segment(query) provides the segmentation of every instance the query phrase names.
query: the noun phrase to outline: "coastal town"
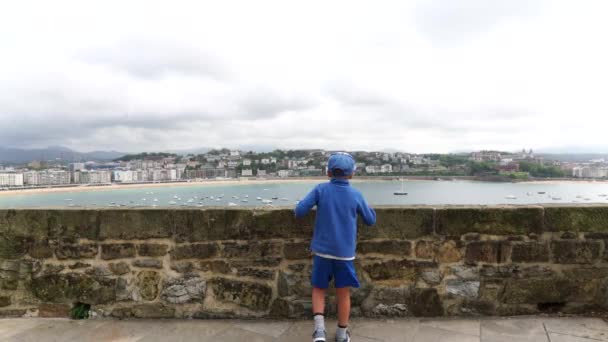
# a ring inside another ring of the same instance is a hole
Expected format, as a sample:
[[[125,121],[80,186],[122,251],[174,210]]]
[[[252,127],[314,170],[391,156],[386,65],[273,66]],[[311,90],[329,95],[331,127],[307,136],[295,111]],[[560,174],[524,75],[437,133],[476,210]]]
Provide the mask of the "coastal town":
[[[45,187],[66,187],[80,185],[96,185],[181,182],[204,180],[247,179],[280,179],[296,177],[316,177],[325,175],[326,160],[333,151],[317,150],[277,150],[262,153],[225,149],[215,149],[202,154],[143,153],[126,155],[109,161],[69,161],[58,158],[51,160],[33,160],[24,164],[0,164],[0,190]],[[414,154],[398,152],[372,152],[356,151],[350,152],[357,161],[357,175],[369,177],[470,177],[474,179],[496,181],[513,181],[533,179],[558,178],[600,179],[608,177],[608,161],[604,159],[579,160],[575,161],[552,159],[525,149],[518,152],[480,151],[456,154]]]

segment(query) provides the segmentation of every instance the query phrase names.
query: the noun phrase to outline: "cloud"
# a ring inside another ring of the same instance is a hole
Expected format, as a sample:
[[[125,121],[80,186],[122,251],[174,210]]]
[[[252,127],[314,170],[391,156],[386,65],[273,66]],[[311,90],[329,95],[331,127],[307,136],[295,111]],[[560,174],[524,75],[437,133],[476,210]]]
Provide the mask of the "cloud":
[[[467,40],[486,33],[505,20],[515,17],[527,17],[539,14],[542,0],[461,0],[457,1],[443,0],[429,0],[427,1],[419,1],[415,13],[415,21],[419,30],[434,42],[442,44],[451,44]]]
[[[230,71],[221,62],[218,58],[214,57],[211,53],[195,47],[181,44],[175,41],[158,39],[139,38],[121,41],[112,46],[102,48],[98,47],[81,52],[79,57],[83,62],[105,66],[116,70],[123,71],[135,77],[150,79],[160,78],[175,75],[206,77],[218,80],[230,78]]]

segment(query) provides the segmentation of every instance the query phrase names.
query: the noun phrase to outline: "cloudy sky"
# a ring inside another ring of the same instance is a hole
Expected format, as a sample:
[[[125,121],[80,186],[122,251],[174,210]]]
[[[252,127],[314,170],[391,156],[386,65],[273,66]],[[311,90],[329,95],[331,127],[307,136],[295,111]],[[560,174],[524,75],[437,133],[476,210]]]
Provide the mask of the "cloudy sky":
[[[18,147],[66,146],[82,151],[112,149],[129,152],[204,147],[310,148],[379,150],[390,149],[418,152],[443,152],[477,149],[517,150],[523,147],[539,149],[574,146],[608,150],[608,43],[607,0],[516,0],[308,1],[100,1],[19,1],[5,2],[0,12],[0,145]]]

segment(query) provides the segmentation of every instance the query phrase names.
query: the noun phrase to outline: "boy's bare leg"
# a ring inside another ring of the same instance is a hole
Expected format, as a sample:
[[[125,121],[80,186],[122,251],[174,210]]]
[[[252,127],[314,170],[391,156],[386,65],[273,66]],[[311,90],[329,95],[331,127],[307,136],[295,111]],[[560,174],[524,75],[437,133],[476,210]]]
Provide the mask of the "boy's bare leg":
[[[313,315],[319,313],[323,314],[324,312],[325,300],[325,289],[313,287],[312,296],[312,303]]]
[[[350,311],[351,302],[350,295],[350,287],[345,287],[343,288],[336,288],[337,303],[338,309],[338,325],[344,327],[348,326]],[[314,306],[314,299],[313,304]]]

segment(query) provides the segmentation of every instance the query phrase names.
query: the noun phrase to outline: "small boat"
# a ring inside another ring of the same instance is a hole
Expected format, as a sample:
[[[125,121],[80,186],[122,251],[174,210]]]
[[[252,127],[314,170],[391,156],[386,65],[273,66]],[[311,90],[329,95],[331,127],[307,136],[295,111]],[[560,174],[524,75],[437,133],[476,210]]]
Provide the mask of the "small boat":
[[[597,196],[602,197],[607,197],[608,195],[606,194],[600,194]]]
[[[191,203],[194,202],[194,199],[191,199],[187,200],[187,203]]]
[[[280,198],[278,197],[274,196],[276,197],[271,197],[272,200],[277,200]]]
[[[153,201],[155,202],[158,202],[158,199],[156,198],[155,197]]]
[[[233,199],[238,199],[238,196],[232,196]]]
[[[262,198],[261,197],[257,197],[256,200],[262,200]]]
[[[272,200],[265,199],[261,201],[263,202],[261,203],[267,204],[271,204],[273,203]]]
[[[140,199],[143,201],[144,201],[148,200],[145,198]]]
[[[401,180],[401,191],[394,192],[394,195],[401,196],[407,195],[409,193],[405,192],[405,185],[403,180]]]
[[[284,197],[280,199],[283,201],[288,201],[288,199]]]
[[[508,199],[517,199],[517,197],[513,195],[509,195],[504,198]]]
[[[264,188],[263,191],[268,191],[269,189]]]
[[[248,199],[242,199],[241,202],[248,202]]]
[[[526,194],[527,196],[531,196],[534,194],[531,192],[527,192]]]
[[[560,200],[563,198],[556,196],[552,197],[551,196],[552,200]]]
[[[178,199],[179,197],[176,195],[173,196],[174,199]]]
[[[213,200],[214,198],[214,196],[209,196],[209,199]]]
[[[588,198],[584,198],[585,201],[589,201],[592,199]]]
[[[243,197],[247,198],[250,196],[246,195]]]
[[[174,205],[178,203],[175,201],[170,201],[168,202],[170,205]]]
[[[584,198],[580,195],[577,195],[576,198]]]
[[[543,191],[539,191],[538,194],[545,194],[547,193]]]
[[[237,206],[237,204],[232,202],[230,202],[229,201],[228,206]]]
[[[64,199],[64,201],[72,201],[72,199],[68,198],[69,199]]]

